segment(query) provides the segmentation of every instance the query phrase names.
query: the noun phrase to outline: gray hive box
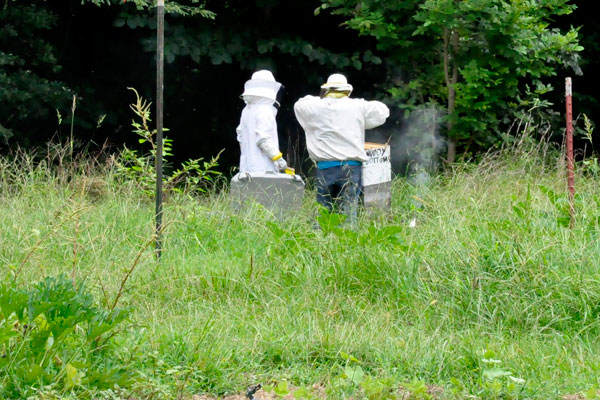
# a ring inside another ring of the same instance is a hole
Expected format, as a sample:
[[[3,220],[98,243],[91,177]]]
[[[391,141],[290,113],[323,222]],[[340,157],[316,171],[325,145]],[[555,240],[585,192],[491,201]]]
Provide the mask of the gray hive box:
[[[366,142],[365,145],[365,150],[369,160],[363,163],[362,170],[363,196],[363,200],[365,207],[370,207],[389,208],[391,205],[391,187],[392,183],[391,172],[390,145]]]
[[[250,173],[238,173],[232,178],[231,183],[230,194],[236,208],[240,209],[242,207],[257,203],[270,210],[278,217],[280,218],[294,210],[298,210],[302,205],[305,184],[299,175],[292,175],[283,173],[267,172],[254,172]]]

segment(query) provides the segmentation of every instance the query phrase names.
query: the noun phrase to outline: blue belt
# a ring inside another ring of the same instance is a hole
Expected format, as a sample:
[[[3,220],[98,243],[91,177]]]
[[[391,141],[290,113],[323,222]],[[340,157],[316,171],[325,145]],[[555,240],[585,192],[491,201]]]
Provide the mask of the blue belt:
[[[334,167],[342,166],[346,165],[351,166],[360,166],[363,164],[359,161],[353,160],[349,160],[345,161],[321,161],[317,162],[317,168],[320,169],[326,169]]]

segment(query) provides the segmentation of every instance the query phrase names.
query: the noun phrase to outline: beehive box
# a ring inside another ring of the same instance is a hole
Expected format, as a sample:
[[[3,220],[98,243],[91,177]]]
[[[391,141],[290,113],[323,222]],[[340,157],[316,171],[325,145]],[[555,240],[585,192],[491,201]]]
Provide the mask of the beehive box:
[[[268,172],[238,173],[231,179],[230,193],[234,206],[237,209],[258,204],[273,212],[278,218],[282,218],[286,215],[301,207],[304,194],[304,183],[302,179],[299,175],[293,175],[282,173]]]
[[[369,160],[363,163],[362,168],[363,200],[365,207],[390,207],[391,203],[391,183],[392,179],[391,168],[391,153],[389,144],[384,144],[365,142],[365,151]]]

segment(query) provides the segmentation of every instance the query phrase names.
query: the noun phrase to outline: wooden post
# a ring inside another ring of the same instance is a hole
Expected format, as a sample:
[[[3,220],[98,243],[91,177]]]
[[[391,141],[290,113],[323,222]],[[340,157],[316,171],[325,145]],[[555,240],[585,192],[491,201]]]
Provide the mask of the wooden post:
[[[163,203],[163,190],[162,186],[163,178],[163,167],[162,163],[163,155],[163,100],[164,78],[164,0],[157,0],[157,70],[156,103],[157,144],[156,159],[156,207],[155,211],[156,231],[156,237],[155,246],[158,258],[160,261],[162,247],[161,238],[162,223]]]
[[[566,109],[566,142],[567,164],[567,179],[569,203],[570,227],[573,228],[575,221],[574,198],[575,189],[574,188],[574,164],[573,141],[572,103],[572,82],[570,77],[567,77],[565,83]]]

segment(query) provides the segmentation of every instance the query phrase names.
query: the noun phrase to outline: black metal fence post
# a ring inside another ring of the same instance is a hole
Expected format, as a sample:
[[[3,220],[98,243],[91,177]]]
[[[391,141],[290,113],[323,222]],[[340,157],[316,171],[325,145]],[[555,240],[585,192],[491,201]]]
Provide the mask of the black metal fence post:
[[[160,260],[162,249],[161,237],[163,205],[163,190],[162,186],[163,178],[163,102],[164,76],[164,0],[157,0],[157,62],[156,113],[157,135],[156,168],[156,207],[155,211],[156,231],[156,239],[155,246],[158,259]]]

